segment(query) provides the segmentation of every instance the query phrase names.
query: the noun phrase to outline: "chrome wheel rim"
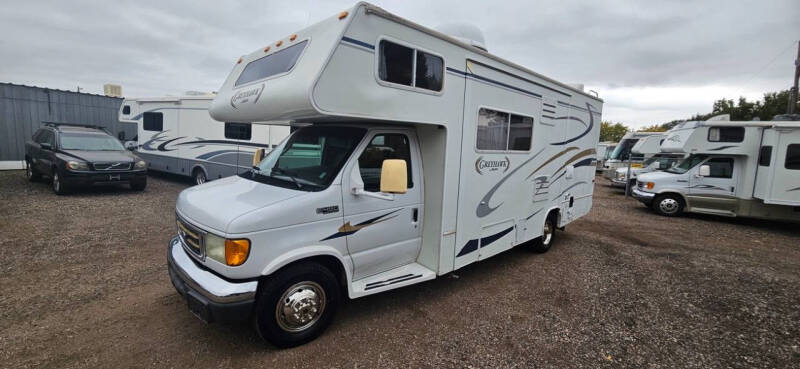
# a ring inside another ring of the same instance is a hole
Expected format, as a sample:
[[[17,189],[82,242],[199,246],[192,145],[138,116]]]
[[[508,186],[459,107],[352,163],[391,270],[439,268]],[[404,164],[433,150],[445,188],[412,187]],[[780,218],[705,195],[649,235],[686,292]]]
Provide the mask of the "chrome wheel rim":
[[[667,214],[673,214],[678,211],[679,206],[679,202],[672,198],[664,198],[666,199],[662,199],[659,203],[659,209],[663,212]]]
[[[200,185],[206,182],[206,178],[204,172],[200,171],[196,176],[196,184]]]
[[[288,332],[300,332],[314,325],[321,317],[326,305],[326,295],[324,289],[317,283],[310,281],[304,281],[291,286],[285,290],[277,304],[275,314],[277,322],[280,328]]]
[[[553,230],[551,225],[549,221],[546,221],[544,225],[543,232],[543,241],[542,241],[544,245],[549,245],[552,239],[553,234]]]
[[[60,191],[60,182],[58,174],[56,172],[53,177],[53,187],[56,192]]]

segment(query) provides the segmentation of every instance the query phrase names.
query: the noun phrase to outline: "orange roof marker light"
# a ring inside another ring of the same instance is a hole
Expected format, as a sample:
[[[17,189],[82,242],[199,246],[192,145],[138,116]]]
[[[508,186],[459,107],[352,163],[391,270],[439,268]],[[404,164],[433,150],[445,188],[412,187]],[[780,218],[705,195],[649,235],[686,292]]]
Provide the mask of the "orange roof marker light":
[[[283,40],[279,41],[276,43],[276,47],[280,47],[282,45],[282,41]]]
[[[268,52],[270,50],[270,46],[266,46],[263,50],[263,52]]]
[[[289,41],[293,41],[297,38],[297,34],[293,34],[289,39],[291,40]]]
[[[339,14],[338,19],[341,20],[347,17],[349,13],[347,11],[343,11]]]
[[[244,58],[240,57],[237,62],[237,64],[239,64],[244,60],[242,59]]]

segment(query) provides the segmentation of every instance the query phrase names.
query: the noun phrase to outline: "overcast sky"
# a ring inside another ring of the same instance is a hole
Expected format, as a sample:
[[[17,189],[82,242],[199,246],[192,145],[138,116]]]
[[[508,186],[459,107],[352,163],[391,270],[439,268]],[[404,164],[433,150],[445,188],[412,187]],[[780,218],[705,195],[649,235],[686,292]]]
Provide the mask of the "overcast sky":
[[[582,83],[605,99],[603,118],[637,127],[709,112],[713,101],[719,98],[759,98],[763,92],[789,88],[800,31],[800,0],[644,1],[624,0],[590,1],[437,1],[374,1],[388,11],[434,29],[443,22],[465,22],[482,28],[490,52],[566,83]],[[246,54],[353,5],[353,1],[144,1],[26,1],[4,1],[0,16],[0,81],[72,90],[79,86],[86,92],[101,93],[104,82],[122,84],[124,96],[154,96],[182,94],[185,90],[216,91],[240,55]]]

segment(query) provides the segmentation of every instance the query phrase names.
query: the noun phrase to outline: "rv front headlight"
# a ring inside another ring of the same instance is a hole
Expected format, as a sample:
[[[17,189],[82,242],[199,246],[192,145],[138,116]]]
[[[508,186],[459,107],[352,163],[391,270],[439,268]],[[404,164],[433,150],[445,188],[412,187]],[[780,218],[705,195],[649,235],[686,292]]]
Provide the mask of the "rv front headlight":
[[[88,165],[86,162],[74,161],[67,161],[66,165],[68,169],[73,170],[85,171],[89,169]]]
[[[247,259],[249,255],[250,245],[250,241],[246,239],[225,239],[210,233],[206,233],[204,241],[206,256],[211,258],[223,264],[230,266],[238,266],[244,263]]]
[[[145,169],[147,164],[146,163],[145,161],[141,160],[140,160],[135,163],[135,168],[138,169]]]

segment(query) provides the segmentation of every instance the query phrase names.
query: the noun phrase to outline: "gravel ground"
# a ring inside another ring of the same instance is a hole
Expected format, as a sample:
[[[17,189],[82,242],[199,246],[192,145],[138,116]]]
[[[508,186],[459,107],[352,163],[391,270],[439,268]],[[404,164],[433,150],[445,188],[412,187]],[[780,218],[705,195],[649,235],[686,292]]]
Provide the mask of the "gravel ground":
[[[170,284],[165,265],[165,246],[174,233],[174,200],[187,183],[167,176],[152,176],[145,193],[119,188],[84,191],[65,197],[56,197],[45,183],[27,184],[21,172],[0,172],[0,367],[344,367],[655,367],[788,367],[800,363],[800,239],[797,225],[691,215],[676,219],[662,218],[617,192],[598,183],[592,212],[560,233],[553,249],[539,256],[518,248],[424,284],[347,302],[325,334],[314,342],[290,350],[278,350],[261,342],[249,325],[205,325],[192,315]]]

